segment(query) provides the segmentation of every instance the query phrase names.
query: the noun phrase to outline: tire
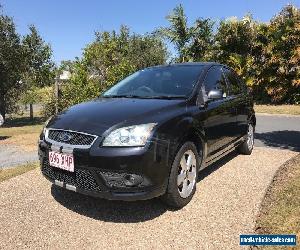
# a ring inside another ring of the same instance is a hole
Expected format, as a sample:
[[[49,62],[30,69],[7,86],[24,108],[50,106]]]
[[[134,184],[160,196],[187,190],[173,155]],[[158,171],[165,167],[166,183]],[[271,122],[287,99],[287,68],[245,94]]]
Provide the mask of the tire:
[[[245,140],[238,148],[239,153],[246,155],[250,155],[252,152],[254,144],[254,127],[252,123],[249,123],[248,128],[248,130],[247,135]]]
[[[168,185],[166,192],[162,197],[163,202],[172,207],[177,208],[181,208],[188,204],[191,200],[196,190],[196,186],[200,164],[200,158],[195,145],[191,142],[185,142],[178,151],[176,155],[173,163],[171,169],[169,178]]]

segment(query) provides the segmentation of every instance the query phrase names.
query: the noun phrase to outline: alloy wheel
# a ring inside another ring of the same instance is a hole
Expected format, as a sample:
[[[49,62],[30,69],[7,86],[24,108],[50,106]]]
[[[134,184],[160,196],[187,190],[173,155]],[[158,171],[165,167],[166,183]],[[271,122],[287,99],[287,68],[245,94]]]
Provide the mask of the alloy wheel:
[[[190,150],[187,150],[183,155],[180,161],[180,164],[178,169],[177,184],[179,193],[182,198],[186,198],[189,197],[193,190],[194,186],[196,182],[197,171],[196,164],[196,158],[194,153]]]
[[[247,138],[247,144],[249,149],[251,150],[253,148],[254,142],[254,129],[252,124],[249,124]]]

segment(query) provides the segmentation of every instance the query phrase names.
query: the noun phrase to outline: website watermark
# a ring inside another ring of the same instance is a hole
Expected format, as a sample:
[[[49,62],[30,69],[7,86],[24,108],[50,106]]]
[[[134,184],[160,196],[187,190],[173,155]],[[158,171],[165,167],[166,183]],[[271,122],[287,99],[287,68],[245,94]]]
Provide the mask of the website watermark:
[[[296,235],[240,235],[240,245],[267,245],[290,246],[296,246],[296,240],[297,242]]]

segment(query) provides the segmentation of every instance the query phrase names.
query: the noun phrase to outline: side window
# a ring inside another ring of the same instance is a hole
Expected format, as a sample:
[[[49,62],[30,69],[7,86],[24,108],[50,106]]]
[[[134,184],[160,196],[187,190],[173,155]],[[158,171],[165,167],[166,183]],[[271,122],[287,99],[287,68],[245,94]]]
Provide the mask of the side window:
[[[239,78],[236,74],[236,73],[231,70],[224,68],[223,70],[230,85],[229,87],[230,89],[230,95],[237,95],[241,93],[242,93],[243,90],[240,79]]]
[[[227,95],[227,87],[225,79],[220,66],[214,66],[213,67],[209,69],[203,83],[207,95],[209,91],[215,89],[219,89],[223,91],[223,97],[226,97]]]

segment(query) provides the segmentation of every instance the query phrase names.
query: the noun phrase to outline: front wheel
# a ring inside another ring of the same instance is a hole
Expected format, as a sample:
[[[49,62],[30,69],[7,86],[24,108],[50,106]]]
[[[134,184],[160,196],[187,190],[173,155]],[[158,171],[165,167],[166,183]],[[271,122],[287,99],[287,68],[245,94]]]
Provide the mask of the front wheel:
[[[253,124],[250,123],[248,126],[248,130],[247,134],[246,139],[238,148],[238,151],[243,154],[248,155],[250,155],[252,152],[254,144],[254,128]]]
[[[164,202],[173,207],[177,208],[181,208],[188,204],[192,198],[194,194],[196,189],[196,185],[200,163],[199,162],[199,155],[196,146],[191,142],[186,142],[179,150],[176,155],[171,169],[167,190],[164,196],[162,197]]]

